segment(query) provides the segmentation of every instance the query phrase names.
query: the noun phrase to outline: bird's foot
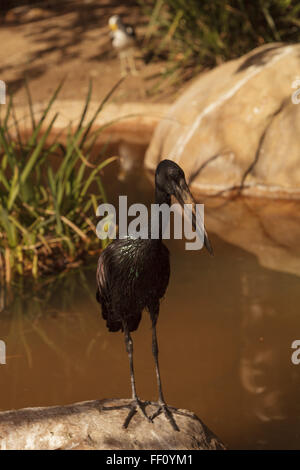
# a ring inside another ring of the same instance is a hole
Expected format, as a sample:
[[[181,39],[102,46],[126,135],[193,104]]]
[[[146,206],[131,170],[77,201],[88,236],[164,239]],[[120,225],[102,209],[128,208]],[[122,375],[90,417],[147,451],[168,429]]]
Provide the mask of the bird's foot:
[[[126,402],[126,404],[114,406],[110,406],[108,407],[104,406],[100,409],[106,411],[125,409],[123,408],[129,408],[130,410],[124,422],[123,427],[127,428],[130,422],[134,415],[139,411],[141,415],[147,419],[147,421],[152,423],[152,419],[147,415],[145,410],[146,406],[150,404],[150,402],[148,401],[143,402],[138,398],[134,398],[128,405]]]
[[[145,410],[146,406],[150,403],[148,401],[144,402],[143,402],[138,398],[134,398],[130,404],[129,404],[125,406],[130,408],[130,410],[124,422],[123,427],[126,429],[134,415],[138,412],[144,417],[146,418],[148,422],[152,423],[152,419],[147,415]]]
[[[180,431],[173,416],[173,414],[170,407],[168,407],[166,403],[162,401],[160,401],[157,403],[150,402],[152,406],[157,406],[157,410],[154,412],[150,418],[152,422],[153,420],[163,412],[165,416],[174,430],[176,431]]]

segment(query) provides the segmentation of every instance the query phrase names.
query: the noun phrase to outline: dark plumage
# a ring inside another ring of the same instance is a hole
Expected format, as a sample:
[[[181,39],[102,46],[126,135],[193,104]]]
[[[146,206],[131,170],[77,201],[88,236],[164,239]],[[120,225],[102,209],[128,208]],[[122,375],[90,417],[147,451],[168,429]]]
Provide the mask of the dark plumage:
[[[126,238],[114,240],[101,254],[98,262],[97,277],[98,282],[97,299],[102,306],[102,315],[105,320],[109,331],[115,331],[124,330],[122,321],[126,322],[130,333],[138,328],[143,309],[147,309],[150,313],[156,311],[158,302],[164,295],[169,281],[170,269],[168,249],[158,240],[147,240]]]
[[[169,251],[162,242],[162,228],[160,227],[160,239],[133,239],[128,237],[124,239],[116,239],[100,254],[97,271],[97,299],[102,307],[102,315],[109,331],[124,331],[125,335],[126,348],[129,356],[132,391],[132,403],[130,412],[124,424],[126,428],[138,408],[148,420],[153,420],[162,410],[174,429],[178,430],[175,420],[165,402],[162,391],[158,360],[158,351],[156,335],[156,324],[159,312],[159,306],[160,300],[164,295],[168,285],[170,273]],[[146,414],[145,404],[140,401],[136,393],[133,365],[133,347],[130,333],[138,328],[144,308],[149,311],[152,323],[152,348],[155,361],[159,393],[158,410],[150,419]],[[184,172],[177,164],[169,160],[163,160],[156,169],[155,182],[155,203],[160,204],[165,203],[170,205],[172,195],[182,204],[194,202],[185,180]],[[213,253],[204,226],[196,228],[204,233],[204,242],[208,251]],[[193,225],[195,230],[197,224],[193,215]]]

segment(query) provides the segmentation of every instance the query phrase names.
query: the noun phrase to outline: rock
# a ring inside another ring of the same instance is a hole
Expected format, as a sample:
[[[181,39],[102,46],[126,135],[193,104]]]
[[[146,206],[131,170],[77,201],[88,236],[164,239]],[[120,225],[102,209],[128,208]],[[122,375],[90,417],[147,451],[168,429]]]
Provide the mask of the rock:
[[[163,415],[158,416],[151,425],[143,417],[136,413],[126,430],[122,426],[129,409],[124,407],[130,400],[100,400],[83,402],[65,406],[57,406],[41,408],[29,408],[4,412],[0,412],[0,450],[22,450],[88,449],[101,450],[132,450],[153,449],[157,450],[170,449],[174,450],[181,449],[186,450],[199,449],[224,450],[225,448],[221,441],[191,412],[184,410],[177,410],[174,415],[181,432],[174,431]],[[150,405],[147,408],[147,413],[151,414],[157,409]],[[104,407],[122,407],[112,410],[104,410]]]
[[[230,199],[205,197],[200,200],[205,203],[205,219],[208,230],[217,234],[226,241],[242,248],[256,255],[259,263],[266,268],[300,276],[300,200],[276,200],[256,197],[252,198],[244,197]],[[215,252],[216,258],[219,253]]]
[[[122,104],[112,103],[107,103],[94,121],[93,130],[102,129],[102,133],[98,134],[100,143],[107,143],[108,139],[114,141],[122,139],[126,141],[132,141],[138,144],[148,145],[150,141],[156,126],[164,116],[169,108],[169,104],[143,103],[130,102]],[[54,115],[59,114],[52,129],[61,135],[63,130],[67,134],[70,123],[75,130],[81,118],[86,101],[84,100],[61,100],[57,99],[53,104],[45,120],[43,129],[46,129]],[[31,127],[30,115],[28,105],[15,105],[15,115],[20,121],[22,132],[31,133]],[[35,102],[33,105],[33,111],[37,120],[41,117],[46,107],[47,103],[43,102]],[[100,103],[91,100],[84,124],[87,124],[93,117]]]
[[[122,167],[142,166],[146,148],[150,141],[156,126],[163,117],[169,108],[168,104],[138,103],[137,102],[121,104],[111,103],[106,104],[95,120],[93,127],[93,131],[102,130],[98,135],[96,144],[98,147],[105,146],[105,154],[109,154],[108,150],[112,147],[114,155],[120,155],[122,162]],[[44,131],[56,113],[59,113],[49,137],[49,142],[53,142],[53,138],[58,134],[62,142],[67,139],[70,122],[74,131],[79,123],[86,100],[61,100],[57,99],[54,103],[44,123]],[[28,108],[28,104],[24,106],[15,106],[15,116],[19,123],[21,135],[31,135],[31,127],[30,114]],[[33,106],[33,111],[37,120],[41,117],[47,105],[43,102],[35,102]],[[100,106],[98,102],[92,101],[89,105],[89,109],[86,116],[85,123],[86,125]],[[17,135],[11,134],[17,139]]]
[[[205,217],[208,231],[217,233],[223,239],[255,254],[262,265],[269,268],[300,275],[300,250],[299,245],[300,227],[300,105],[292,103],[292,96],[296,91],[293,85],[300,89],[300,45],[270,44],[255,50],[236,60],[228,62],[199,77],[172,106],[164,119],[158,124],[146,155],[145,166],[152,171],[161,159],[170,158],[182,165],[197,201],[205,203]]]
[[[161,159],[170,158],[182,166],[188,178],[193,177],[193,189],[200,194],[214,194],[222,191],[222,195],[232,188],[244,186],[243,194],[256,196],[300,198],[300,105],[292,103],[292,96],[296,91],[292,86],[300,88],[299,76],[300,64],[300,45],[286,45],[274,43],[258,48],[236,60],[230,61],[200,76],[193,83],[172,106],[166,116],[157,127],[146,155],[145,163],[146,167],[153,170]]]

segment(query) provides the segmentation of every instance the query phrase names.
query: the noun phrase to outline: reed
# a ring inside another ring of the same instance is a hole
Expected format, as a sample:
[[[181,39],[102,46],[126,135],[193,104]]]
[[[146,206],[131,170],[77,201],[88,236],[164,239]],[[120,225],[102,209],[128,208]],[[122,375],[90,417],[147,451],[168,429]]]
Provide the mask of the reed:
[[[16,114],[12,96],[7,105],[1,105],[0,124],[0,282],[9,284],[16,275],[31,274],[35,279],[41,274],[59,271],[78,265],[88,253],[98,248],[100,243],[95,234],[95,227],[91,218],[100,202],[105,202],[106,198],[100,172],[117,158],[107,158],[96,164],[92,164],[90,160],[97,138],[103,127],[94,131],[93,124],[109,98],[120,82],[119,81],[100,104],[91,118],[86,120],[92,93],[91,83],[78,125],[75,130],[68,126],[66,142],[56,135],[49,144],[49,141],[58,113],[52,117],[52,108],[62,85],[58,87],[51,97],[41,116],[37,119],[34,113],[31,95],[27,84],[28,107],[31,118],[32,131],[28,137],[23,135]],[[58,164],[54,170],[52,156]]]

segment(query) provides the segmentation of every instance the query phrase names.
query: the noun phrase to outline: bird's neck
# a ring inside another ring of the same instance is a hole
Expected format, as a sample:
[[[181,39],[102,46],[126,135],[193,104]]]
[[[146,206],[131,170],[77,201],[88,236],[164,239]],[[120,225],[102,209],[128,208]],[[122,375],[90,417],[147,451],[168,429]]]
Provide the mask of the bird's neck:
[[[167,193],[165,191],[161,191],[156,185],[155,190],[155,203],[158,204],[167,204],[169,207],[171,204],[171,196]]]
[[[161,191],[156,185],[155,190],[155,203],[160,205],[163,204],[167,204],[169,207],[171,204],[171,196],[167,193],[165,191]],[[159,216],[159,239],[161,242],[162,238],[163,230],[163,225],[162,214],[160,211]]]

